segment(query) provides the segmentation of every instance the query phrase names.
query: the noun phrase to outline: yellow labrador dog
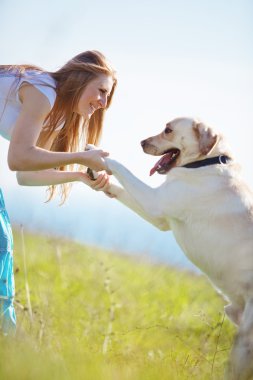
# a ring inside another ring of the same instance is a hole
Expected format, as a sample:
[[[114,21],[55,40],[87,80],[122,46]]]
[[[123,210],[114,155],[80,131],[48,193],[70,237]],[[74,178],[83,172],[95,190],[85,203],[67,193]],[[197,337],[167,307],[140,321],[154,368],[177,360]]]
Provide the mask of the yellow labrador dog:
[[[226,314],[238,327],[238,333],[231,353],[228,380],[253,378],[253,194],[241,178],[239,169],[223,137],[211,128],[190,118],[177,118],[168,123],[162,132],[141,142],[142,147],[145,153],[161,157],[151,170],[150,174],[158,173],[165,175],[165,182],[157,188],[151,188],[137,178],[119,162],[106,157],[106,162],[110,170],[121,184],[122,188],[112,185],[108,191],[120,201],[161,230],[172,230],[178,243],[189,259],[206,274],[215,287],[219,289],[230,303],[225,308]]]

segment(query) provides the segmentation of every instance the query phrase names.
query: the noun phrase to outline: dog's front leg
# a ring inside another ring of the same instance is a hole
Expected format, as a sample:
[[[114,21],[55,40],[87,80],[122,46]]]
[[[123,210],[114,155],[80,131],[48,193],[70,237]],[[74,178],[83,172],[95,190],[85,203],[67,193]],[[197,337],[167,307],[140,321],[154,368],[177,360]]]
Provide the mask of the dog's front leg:
[[[114,184],[110,184],[110,185],[109,189],[107,193],[116,199],[136,213],[144,219],[155,226],[156,227],[161,230],[166,231],[171,229],[169,223],[164,217],[160,218],[156,216],[157,217],[153,217],[150,213],[145,212],[140,205],[125,189]]]
[[[131,173],[128,169],[118,162],[112,159],[106,158],[105,160],[108,167],[123,187],[124,188],[124,192],[117,191],[116,197],[123,203],[137,213],[142,217],[154,225],[158,228],[162,230],[169,230],[170,228],[168,220],[165,217],[162,210],[160,210],[159,206],[159,202],[157,202],[157,189],[152,188],[141,181]],[[112,191],[113,193],[113,186]]]

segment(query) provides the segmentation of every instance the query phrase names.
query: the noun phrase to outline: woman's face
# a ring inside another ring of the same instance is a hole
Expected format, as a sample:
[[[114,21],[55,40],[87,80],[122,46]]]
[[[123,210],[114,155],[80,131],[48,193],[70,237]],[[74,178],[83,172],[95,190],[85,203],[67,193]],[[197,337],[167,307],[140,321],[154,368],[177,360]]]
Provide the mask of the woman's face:
[[[112,77],[105,74],[99,74],[96,78],[89,83],[84,90],[78,102],[75,112],[86,118],[90,119],[90,118],[95,111],[100,108],[105,108],[107,104],[107,99],[111,92],[113,85],[113,81]]]

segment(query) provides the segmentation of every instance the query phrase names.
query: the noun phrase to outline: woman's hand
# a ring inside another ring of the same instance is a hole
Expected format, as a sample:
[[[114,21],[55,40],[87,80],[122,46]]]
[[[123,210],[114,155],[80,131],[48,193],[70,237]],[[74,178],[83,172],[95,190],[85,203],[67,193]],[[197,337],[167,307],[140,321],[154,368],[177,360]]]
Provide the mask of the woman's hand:
[[[93,180],[91,180],[89,176],[85,173],[82,173],[80,180],[81,181],[92,188],[93,189],[97,191],[102,191],[106,192],[109,188],[110,184],[109,181],[110,177],[109,176],[106,172],[101,172],[103,173],[98,173],[98,175],[97,179]]]
[[[108,174],[111,174],[105,163],[104,158],[105,157],[109,156],[109,153],[104,151],[100,149],[95,149],[91,150],[88,150],[82,153],[85,157],[85,161],[84,165],[97,172],[101,171],[106,170]]]

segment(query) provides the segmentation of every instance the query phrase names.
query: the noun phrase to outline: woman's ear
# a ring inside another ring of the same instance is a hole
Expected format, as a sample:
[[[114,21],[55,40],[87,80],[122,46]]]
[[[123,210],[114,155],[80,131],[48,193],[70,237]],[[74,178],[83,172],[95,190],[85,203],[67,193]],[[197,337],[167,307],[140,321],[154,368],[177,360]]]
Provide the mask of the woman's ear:
[[[199,148],[201,155],[208,155],[212,150],[218,141],[218,136],[212,129],[212,128],[201,122],[194,122],[193,125],[193,129],[196,135],[199,142]]]

